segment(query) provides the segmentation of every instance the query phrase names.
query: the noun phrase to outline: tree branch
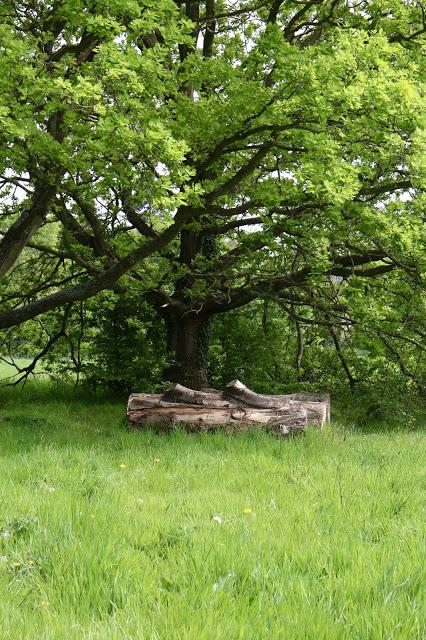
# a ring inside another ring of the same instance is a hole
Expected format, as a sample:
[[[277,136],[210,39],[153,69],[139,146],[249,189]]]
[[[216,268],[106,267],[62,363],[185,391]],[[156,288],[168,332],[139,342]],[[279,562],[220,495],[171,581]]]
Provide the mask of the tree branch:
[[[26,305],[0,313],[0,330],[20,324],[45,312],[74,302],[88,299],[105,289],[112,288],[120,278],[142,260],[167,246],[178,234],[187,221],[194,216],[194,209],[182,206],[176,214],[173,224],[155,238],[147,242],[90,280],[81,283],[73,287],[51,294]]]

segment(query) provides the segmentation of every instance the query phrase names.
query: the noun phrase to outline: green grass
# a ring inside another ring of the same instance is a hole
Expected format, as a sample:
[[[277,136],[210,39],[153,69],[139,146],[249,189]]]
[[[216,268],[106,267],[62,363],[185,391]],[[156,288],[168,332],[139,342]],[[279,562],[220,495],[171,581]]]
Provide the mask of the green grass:
[[[14,366],[6,362],[0,361],[0,387],[7,383],[12,383],[21,376]],[[16,365],[21,368],[28,366],[32,361],[31,359],[18,357],[15,360]],[[37,365],[34,373],[30,375],[29,379],[33,382],[35,378],[39,378],[43,377],[43,373],[40,373],[40,369]]]
[[[162,437],[149,432],[127,433],[124,426],[122,403],[78,399],[58,388],[37,392],[30,386],[22,392],[2,391],[0,400],[0,638],[9,640],[34,639],[159,639],[170,640],[297,639],[424,640],[426,636],[425,581],[425,466],[426,432],[421,428],[359,431],[337,425],[290,440],[281,440],[256,432],[231,437],[222,434],[193,436],[178,432]]]

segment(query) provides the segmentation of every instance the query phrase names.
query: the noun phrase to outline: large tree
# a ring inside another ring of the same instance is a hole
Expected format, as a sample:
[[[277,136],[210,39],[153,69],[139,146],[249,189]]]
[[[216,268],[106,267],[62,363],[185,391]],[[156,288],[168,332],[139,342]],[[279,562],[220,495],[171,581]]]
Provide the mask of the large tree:
[[[425,6],[412,1],[274,0],[255,1],[197,0],[21,1],[4,0],[0,9],[0,185],[2,201],[0,224],[0,329],[6,330],[51,311],[87,299],[108,288],[133,286],[154,306],[165,321],[176,364],[167,375],[198,388],[207,382],[203,357],[209,321],[216,314],[240,307],[259,297],[276,297],[295,322],[320,322],[328,326],[338,351],[340,327],[360,320],[381,282],[381,304],[374,323],[393,317],[387,340],[415,324],[416,340],[422,341],[420,293],[425,272],[424,197],[422,190],[425,175],[424,80]]]

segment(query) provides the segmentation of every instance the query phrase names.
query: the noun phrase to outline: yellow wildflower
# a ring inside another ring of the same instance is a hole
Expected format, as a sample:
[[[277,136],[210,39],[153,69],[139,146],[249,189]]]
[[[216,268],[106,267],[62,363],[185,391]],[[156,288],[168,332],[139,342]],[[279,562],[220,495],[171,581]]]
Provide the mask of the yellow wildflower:
[[[247,514],[251,514],[252,513],[252,509],[248,507],[247,507],[243,509],[243,512]]]
[[[118,466],[122,469],[126,468],[127,465],[125,464],[121,464]]]

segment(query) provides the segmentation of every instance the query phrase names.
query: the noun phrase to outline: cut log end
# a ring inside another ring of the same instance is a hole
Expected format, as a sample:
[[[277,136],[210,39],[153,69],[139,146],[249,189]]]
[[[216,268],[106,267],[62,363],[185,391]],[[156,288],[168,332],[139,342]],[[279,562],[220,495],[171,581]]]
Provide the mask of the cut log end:
[[[212,389],[198,391],[179,385],[175,385],[163,394],[133,394],[129,397],[128,408],[128,428],[138,428],[151,427],[160,431],[168,431],[176,426],[183,427],[191,432],[212,431],[219,429],[230,431],[241,431],[252,427],[259,428],[279,436],[286,436],[304,431],[307,425],[316,425],[321,427],[328,421],[330,412],[330,398],[328,394],[312,394],[306,393],[277,396],[257,394],[249,389],[239,381],[235,380],[228,384],[223,392]]]

